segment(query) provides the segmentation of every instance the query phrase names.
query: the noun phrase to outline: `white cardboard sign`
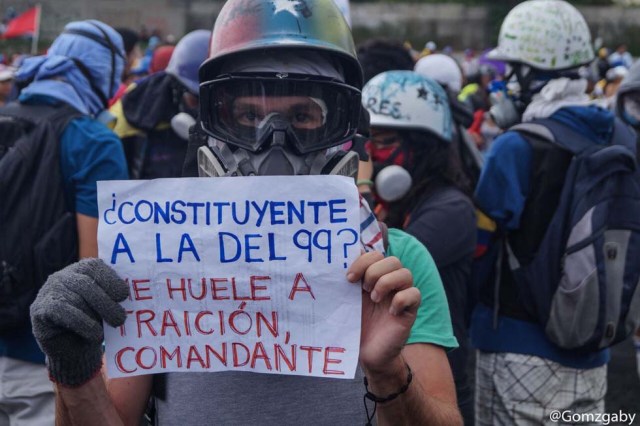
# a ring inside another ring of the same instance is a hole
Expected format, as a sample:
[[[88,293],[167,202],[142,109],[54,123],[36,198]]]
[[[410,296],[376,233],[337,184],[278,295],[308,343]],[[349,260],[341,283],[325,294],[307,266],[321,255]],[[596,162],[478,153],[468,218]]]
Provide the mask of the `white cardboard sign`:
[[[109,377],[117,377],[176,371],[187,372],[238,370],[266,373],[353,379],[358,359],[361,313],[361,288],[346,281],[346,269],[359,254],[359,197],[352,179],[336,176],[301,176],[297,177],[249,177],[160,179],[145,181],[103,181],[98,183],[99,225],[99,254],[130,286],[130,298],[122,303],[128,314],[125,324],[118,329],[105,325],[106,357]]]

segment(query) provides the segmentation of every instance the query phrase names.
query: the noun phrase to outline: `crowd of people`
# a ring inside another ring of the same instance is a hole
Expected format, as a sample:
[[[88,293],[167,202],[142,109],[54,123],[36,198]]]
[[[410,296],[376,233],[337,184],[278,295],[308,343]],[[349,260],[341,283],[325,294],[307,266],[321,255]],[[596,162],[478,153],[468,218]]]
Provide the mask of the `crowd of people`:
[[[613,51],[595,46],[582,13],[565,0],[527,0],[514,7],[502,22],[497,46],[478,53],[468,48],[460,56],[430,40],[420,52],[399,40],[378,37],[356,45],[344,17],[332,0],[306,0],[307,9],[269,7],[270,0],[228,0],[210,29],[198,29],[169,44],[151,36],[143,53],[137,32],[92,20],[70,22],[43,55],[24,58],[16,67],[0,66],[0,192],[5,198],[1,216],[0,339],[0,425],[103,424],[269,424],[542,425],[554,421],[550,413],[604,413],[610,347],[635,335],[640,349],[640,181],[638,139],[640,128],[640,68],[622,44]],[[123,325],[129,286],[98,255],[97,180],[312,174],[340,174],[352,177],[361,195],[361,221],[381,236],[385,252],[367,247],[346,272],[349,281],[362,284],[362,324],[358,372],[353,380],[247,373],[172,373],[110,379],[103,362],[103,327]]]

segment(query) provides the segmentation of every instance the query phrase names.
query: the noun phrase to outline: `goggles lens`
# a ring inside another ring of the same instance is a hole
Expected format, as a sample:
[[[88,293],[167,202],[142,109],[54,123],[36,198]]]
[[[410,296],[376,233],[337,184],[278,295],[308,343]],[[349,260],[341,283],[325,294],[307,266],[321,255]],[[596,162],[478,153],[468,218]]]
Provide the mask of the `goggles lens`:
[[[333,81],[304,78],[287,77],[281,78],[273,77],[239,76],[235,75],[203,83],[201,87],[201,114],[204,130],[216,139],[256,153],[272,139],[270,137],[274,130],[286,131],[296,150],[300,153],[312,152],[336,146],[352,138],[357,130],[360,104],[360,92],[353,87]]]

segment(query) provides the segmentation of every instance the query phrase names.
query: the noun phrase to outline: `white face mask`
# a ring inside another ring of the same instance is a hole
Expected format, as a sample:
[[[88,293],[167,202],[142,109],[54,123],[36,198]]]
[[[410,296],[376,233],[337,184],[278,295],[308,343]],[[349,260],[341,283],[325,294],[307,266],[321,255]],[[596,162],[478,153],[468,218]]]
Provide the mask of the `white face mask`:
[[[171,118],[170,124],[174,132],[183,140],[188,141],[189,139],[189,131],[190,127],[196,124],[196,120],[189,114],[185,112],[180,112]]]
[[[410,174],[404,167],[397,165],[389,165],[380,170],[377,174],[375,180],[375,191],[378,196],[385,201],[392,202],[402,199],[410,190],[413,182]]]

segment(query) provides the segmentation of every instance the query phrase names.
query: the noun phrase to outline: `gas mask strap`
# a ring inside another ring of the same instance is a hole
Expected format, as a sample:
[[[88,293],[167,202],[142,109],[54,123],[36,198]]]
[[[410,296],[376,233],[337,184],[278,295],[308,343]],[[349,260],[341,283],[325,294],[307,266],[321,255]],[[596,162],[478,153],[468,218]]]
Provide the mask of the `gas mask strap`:
[[[395,159],[402,153],[406,151],[404,147],[404,144],[399,145],[401,146],[396,147],[396,148],[383,163],[381,163],[382,166],[386,166],[394,164]]]

